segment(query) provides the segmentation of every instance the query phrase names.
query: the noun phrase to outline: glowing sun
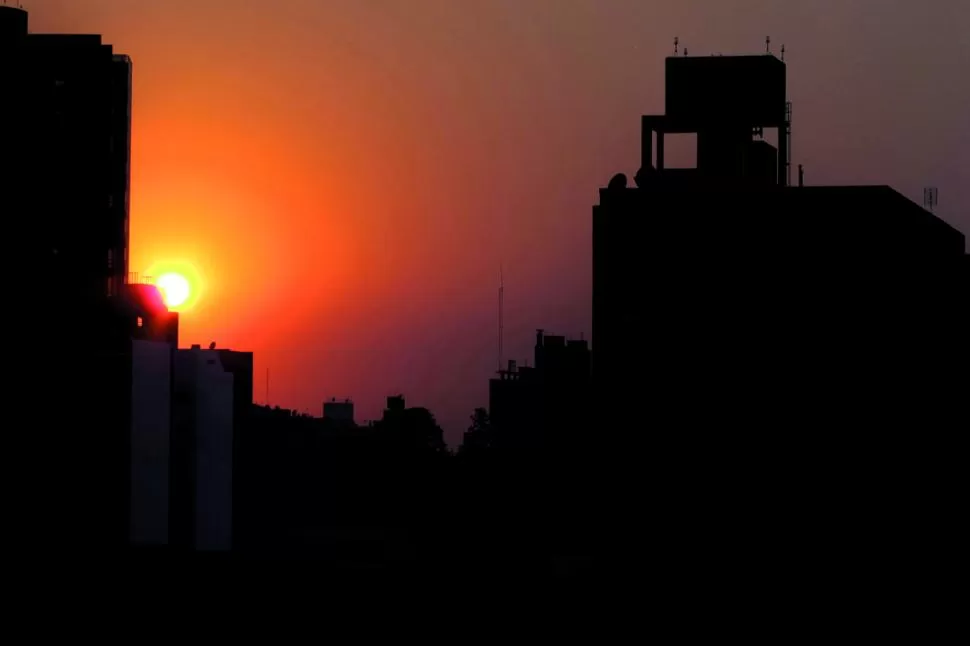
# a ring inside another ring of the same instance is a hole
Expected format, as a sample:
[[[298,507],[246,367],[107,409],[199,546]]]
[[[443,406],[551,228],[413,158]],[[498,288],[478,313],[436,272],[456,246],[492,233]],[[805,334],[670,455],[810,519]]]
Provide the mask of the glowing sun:
[[[169,272],[164,274],[158,278],[156,285],[161,292],[166,306],[170,308],[176,308],[186,303],[191,295],[191,288],[189,282],[183,275],[173,272]]]

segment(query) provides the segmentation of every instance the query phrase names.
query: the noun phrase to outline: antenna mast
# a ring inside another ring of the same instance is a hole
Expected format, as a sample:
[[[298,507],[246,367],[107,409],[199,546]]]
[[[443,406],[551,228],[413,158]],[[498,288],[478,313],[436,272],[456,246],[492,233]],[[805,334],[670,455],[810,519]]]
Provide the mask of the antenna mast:
[[[503,370],[504,348],[504,268],[500,266],[499,304],[498,323],[499,328],[498,333],[498,371]]]

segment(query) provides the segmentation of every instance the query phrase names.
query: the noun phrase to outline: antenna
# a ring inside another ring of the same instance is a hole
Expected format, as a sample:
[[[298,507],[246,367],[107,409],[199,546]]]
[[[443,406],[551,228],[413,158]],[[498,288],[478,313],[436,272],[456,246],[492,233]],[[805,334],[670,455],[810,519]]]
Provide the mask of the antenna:
[[[766,36],[766,53],[770,54],[771,52],[771,40],[770,36]]]
[[[499,316],[498,323],[499,327],[498,336],[498,369],[500,372],[503,368],[504,350],[504,267],[500,264],[499,310]]]
[[[938,189],[935,187],[926,187],[924,190],[924,207],[928,209],[930,212],[934,212],[937,205],[938,207]]]
[[[675,36],[674,41],[674,55],[677,55],[679,52],[679,38]]]
[[[781,51],[781,61],[784,62],[785,60],[785,55],[786,49],[784,44],[782,44]]]

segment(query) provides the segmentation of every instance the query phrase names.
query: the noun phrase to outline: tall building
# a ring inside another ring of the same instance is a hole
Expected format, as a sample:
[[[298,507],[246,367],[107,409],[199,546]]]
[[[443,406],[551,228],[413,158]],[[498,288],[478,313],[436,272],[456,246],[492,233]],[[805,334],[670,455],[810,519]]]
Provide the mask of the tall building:
[[[27,13],[19,8],[0,6],[0,86],[3,90],[4,169],[7,173],[2,200],[4,213],[19,243],[13,252],[22,258],[35,280],[57,294],[62,303],[87,304],[100,301],[105,295],[118,293],[128,274],[128,243],[132,66],[129,57],[117,53],[97,35],[28,34]]]
[[[913,521],[918,516],[904,491],[919,491],[937,501],[950,473],[946,458],[960,401],[965,397],[969,298],[964,235],[888,186],[806,186],[790,182],[792,109],[786,98],[786,64],[769,55],[668,58],[666,114],[642,117],[642,158],[632,186],[619,174],[602,190],[593,212],[593,376],[604,423],[623,450],[610,455],[603,470],[625,504],[645,505],[677,548],[704,544],[709,536],[764,536],[805,536],[840,521],[850,543],[869,519],[872,533],[893,515]],[[672,133],[693,133],[696,138],[696,168],[668,168],[664,139]],[[799,534],[798,522],[812,527]],[[775,145],[765,136],[776,130]]]
[[[0,212],[4,214],[8,247],[2,262],[12,280],[10,299],[18,305],[16,316],[7,317],[12,340],[9,397],[38,414],[15,439],[24,445],[9,453],[20,457],[5,473],[30,484],[21,498],[24,513],[17,532],[26,545],[58,551],[125,546],[131,534],[132,457],[137,425],[145,422],[136,409],[145,402],[140,343],[177,344],[178,318],[166,310],[155,287],[129,283],[128,253],[131,108],[131,61],[96,36],[30,33],[27,13],[18,8],[0,5],[0,136]]]
[[[780,358],[788,365],[834,353],[830,360],[845,360],[860,349],[851,336],[852,324],[885,313],[873,340],[897,326],[916,330],[939,317],[941,329],[950,329],[961,292],[956,281],[965,251],[964,235],[887,186],[789,187],[791,107],[786,100],[785,63],[770,55],[753,56],[675,57],[667,60],[667,114],[643,117],[642,160],[632,187],[622,175],[614,178],[593,210],[594,299],[593,314],[596,380],[623,411],[621,419],[635,415],[642,394],[683,393],[684,414],[698,413],[690,392],[703,383],[711,395],[776,375]],[[673,133],[696,133],[697,168],[666,168],[664,136]],[[732,394],[729,407],[748,401],[762,403],[763,391],[743,386],[740,400]],[[761,138],[766,128],[778,129],[778,149]],[[920,315],[901,306],[909,299],[920,299]],[[823,320],[837,311],[844,325],[830,326]],[[754,374],[737,374],[745,366],[760,366]],[[854,352],[842,352],[847,342],[857,346]],[[823,354],[802,352],[817,345]],[[806,356],[779,355],[781,349]]]

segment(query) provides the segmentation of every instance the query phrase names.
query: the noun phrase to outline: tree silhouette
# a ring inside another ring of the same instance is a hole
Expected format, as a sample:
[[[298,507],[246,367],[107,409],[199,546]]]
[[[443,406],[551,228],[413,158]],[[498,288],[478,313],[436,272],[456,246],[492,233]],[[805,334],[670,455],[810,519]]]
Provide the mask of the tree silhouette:
[[[476,408],[470,418],[472,422],[464,435],[462,444],[459,449],[459,455],[469,455],[479,453],[486,450],[491,446],[492,440],[492,430],[491,421],[488,412],[485,408]]]

